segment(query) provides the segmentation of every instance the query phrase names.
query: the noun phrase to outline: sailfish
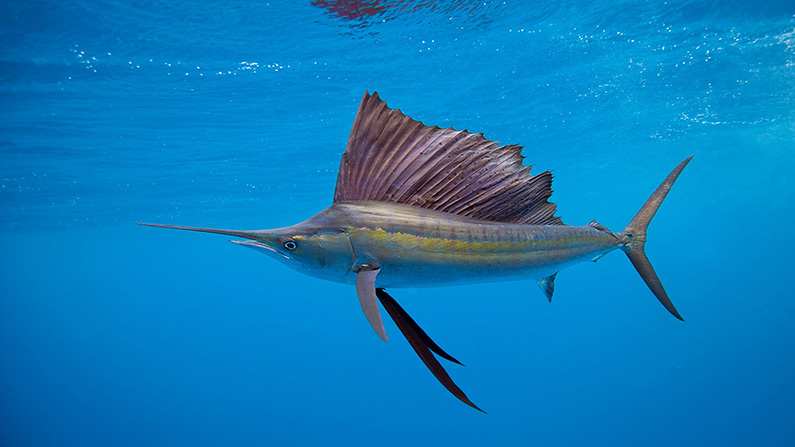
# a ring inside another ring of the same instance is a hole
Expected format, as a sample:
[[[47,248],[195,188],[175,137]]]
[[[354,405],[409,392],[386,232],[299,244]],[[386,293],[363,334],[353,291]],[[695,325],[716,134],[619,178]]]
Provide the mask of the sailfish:
[[[524,166],[520,145],[501,145],[485,138],[483,134],[426,125],[387,105],[377,94],[366,92],[362,98],[341,161],[332,205],[305,221],[285,228],[246,231],[141,223],[148,226],[222,234],[241,238],[230,242],[256,249],[300,272],[317,278],[354,285],[364,315],[381,340],[388,341],[379,307],[383,307],[429,370],[450,393],[466,404],[482,412],[453,381],[435,356],[459,364],[458,360],[439,347],[386,290],[509,280],[535,280],[551,302],[556,276],[561,269],[584,261],[595,261],[616,249],[624,252],[656,298],[675,317],[682,320],[644,252],[648,225],[692,155],[673,169],[622,231],[614,232],[594,221],[582,226],[565,225],[556,214],[556,204],[550,202],[552,175],[549,171],[531,175],[531,166]]]

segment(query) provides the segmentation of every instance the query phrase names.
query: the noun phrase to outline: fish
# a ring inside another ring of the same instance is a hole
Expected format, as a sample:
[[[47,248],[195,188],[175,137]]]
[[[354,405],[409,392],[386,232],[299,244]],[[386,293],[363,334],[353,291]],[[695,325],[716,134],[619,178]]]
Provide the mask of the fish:
[[[306,275],[354,286],[362,311],[377,336],[388,342],[379,303],[432,374],[453,396],[473,408],[485,413],[457,386],[436,357],[461,365],[459,361],[438,346],[386,290],[517,280],[534,280],[551,303],[557,274],[562,269],[578,263],[597,260],[616,250],[624,252],[652,293],[675,318],[682,320],[645,253],[647,227],[692,155],[677,165],[666,177],[623,230],[615,233],[594,220],[583,226],[566,225],[556,214],[556,205],[549,200],[552,194],[552,172],[531,173],[532,166],[524,166],[521,145],[500,145],[480,133],[429,126],[387,106],[377,92],[366,91],[361,101],[341,160],[332,205],[303,222],[283,228],[260,230],[233,230],[147,223],[138,223],[145,226],[220,234],[240,238],[229,242],[257,250]]]

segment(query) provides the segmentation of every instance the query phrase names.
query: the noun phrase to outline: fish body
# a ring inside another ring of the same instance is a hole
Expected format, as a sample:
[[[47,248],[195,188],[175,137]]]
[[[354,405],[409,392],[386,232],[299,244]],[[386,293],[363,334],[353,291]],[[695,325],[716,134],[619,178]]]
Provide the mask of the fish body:
[[[594,221],[584,226],[567,226],[556,214],[556,205],[550,201],[552,176],[549,171],[531,175],[531,167],[523,165],[520,145],[500,145],[477,133],[427,126],[386,105],[377,94],[366,93],[362,99],[342,158],[332,205],[304,222],[284,228],[248,231],[155,224],[142,225],[222,234],[243,238],[230,242],[256,249],[302,273],[326,280],[355,285],[357,297],[367,320],[380,338],[388,340],[379,309],[379,302],[435,377],[458,399],[480,411],[454,383],[435,356],[457,363],[461,363],[440,348],[387,292],[386,288],[429,287],[511,280],[535,280],[551,302],[558,271],[583,261],[595,261],[616,249],[624,252],[654,295],[674,317],[681,319],[645,254],[646,229],[691,156],[673,169],[623,230],[615,233]]]
[[[328,267],[337,272],[334,276],[324,272],[318,276],[337,282],[354,284],[356,280],[355,266],[368,265],[381,269],[374,286],[387,288],[430,287],[512,280],[542,279],[572,264],[596,259],[622,246],[620,235],[592,226],[531,225],[505,223],[474,219],[408,205],[369,201],[336,203],[307,222],[307,228],[322,222],[328,228],[338,228],[349,240],[349,245],[334,243],[342,250],[333,257],[342,264]],[[326,233],[328,240],[339,237],[338,233]]]

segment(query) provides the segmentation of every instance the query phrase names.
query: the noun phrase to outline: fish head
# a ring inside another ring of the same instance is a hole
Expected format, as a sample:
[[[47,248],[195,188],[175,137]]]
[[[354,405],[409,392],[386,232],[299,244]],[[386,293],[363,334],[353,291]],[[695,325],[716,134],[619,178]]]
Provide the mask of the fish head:
[[[350,241],[347,234],[343,229],[326,226],[320,226],[310,220],[299,224],[281,228],[249,231],[153,224],[140,224],[148,226],[212,233],[238,237],[243,240],[230,240],[232,243],[254,249],[261,252],[295,270],[308,275],[338,282],[345,282],[354,258]]]
[[[342,230],[323,228],[317,228],[307,225],[299,224],[292,226],[278,229],[257,231],[245,240],[231,240],[236,244],[252,248],[271,257],[293,269],[309,275],[323,277],[336,274],[345,274],[350,267],[353,257],[350,243],[346,233]]]

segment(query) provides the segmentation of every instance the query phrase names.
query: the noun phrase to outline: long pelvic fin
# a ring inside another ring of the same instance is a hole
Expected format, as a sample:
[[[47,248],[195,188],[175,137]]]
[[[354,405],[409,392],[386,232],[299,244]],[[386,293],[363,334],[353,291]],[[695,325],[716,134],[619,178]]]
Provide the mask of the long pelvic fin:
[[[437,355],[451,362],[464,366],[462,363],[438,346],[405,310],[383,289],[376,289],[376,294],[381,301],[388,300],[390,305],[413,330],[428,348]]]
[[[388,340],[380,313],[376,297],[375,282],[379,269],[370,269],[363,267],[357,272],[356,289],[361,307],[368,321],[377,334],[384,342],[388,342]]]
[[[397,303],[384,289],[379,288],[375,290],[378,298],[416,353],[441,384],[457,398],[478,411],[485,412],[472,402],[465,394],[453,381],[432,353],[432,351],[445,358],[461,364],[438,347],[406,312]]]
[[[628,241],[623,248],[635,268],[652,292],[666,309],[675,317],[683,321],[683,319],[672,303],[645,253],[646,231],[651,220],[654,216],[676,180],[683,170],[693,157],[691,156],[679,164],[665,179],[652,194],[620,235]]]

